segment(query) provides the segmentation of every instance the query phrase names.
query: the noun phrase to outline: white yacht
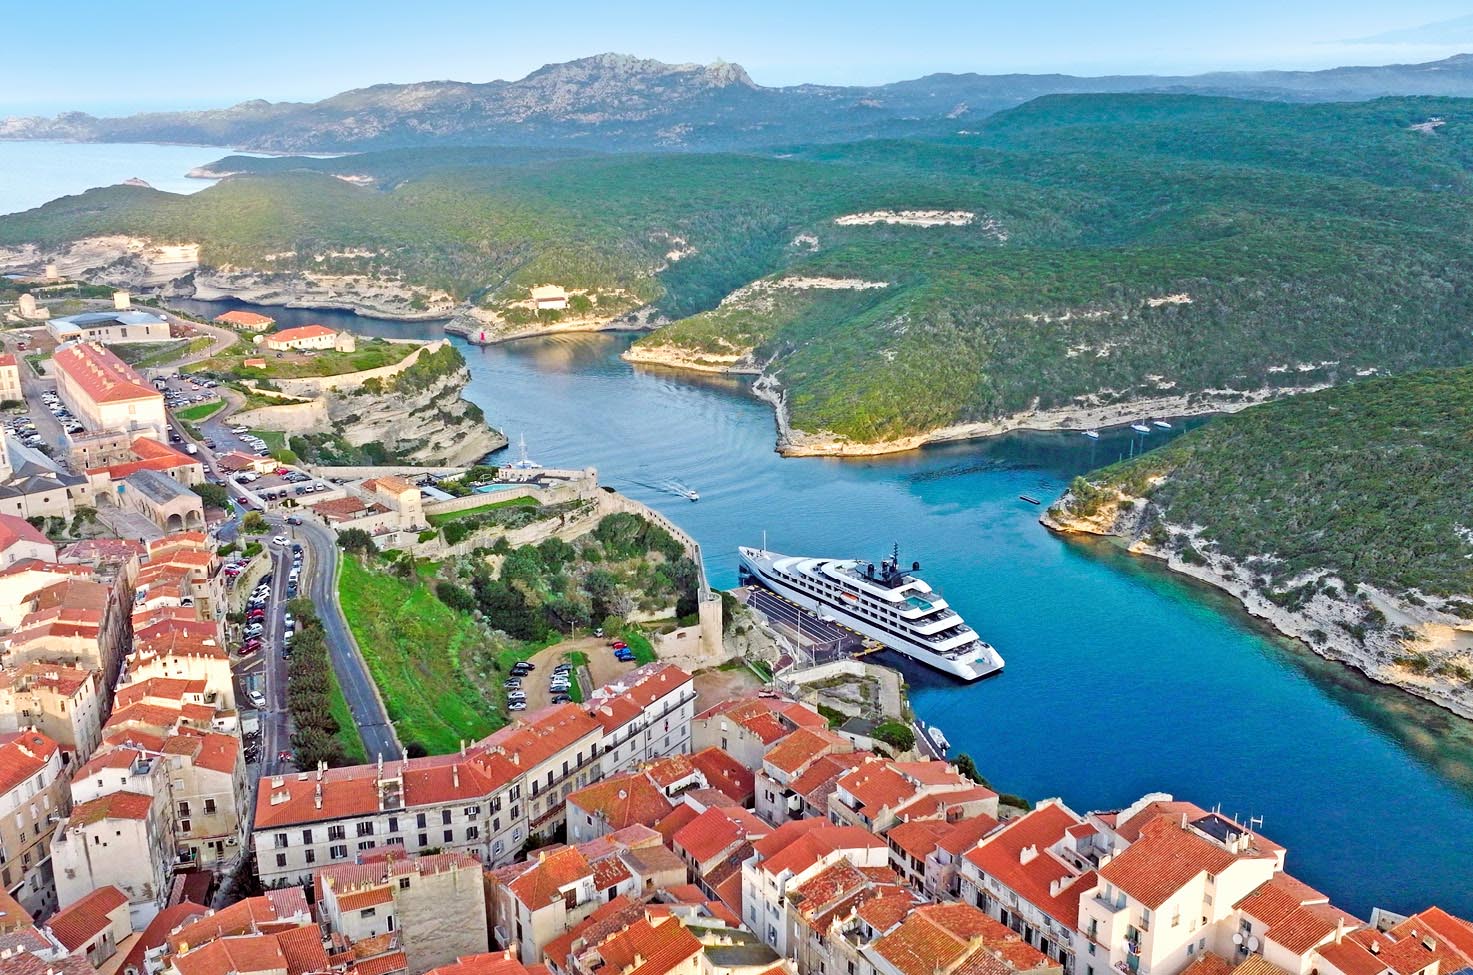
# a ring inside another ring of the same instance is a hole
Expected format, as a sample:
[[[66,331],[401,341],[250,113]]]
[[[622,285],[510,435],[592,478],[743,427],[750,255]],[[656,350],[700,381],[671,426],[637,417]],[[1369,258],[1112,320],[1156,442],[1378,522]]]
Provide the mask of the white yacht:
[[[878,565],[867,561],[790,556],[751,547],[738,547],[743,573],[798,605],[835,620],[901,654],[963,680],[975,680],[1001,670],[1005,664],[999,653],[977,635],[937,592],[917,576],[919,562],[906,571],[899,566],[898,551]]]

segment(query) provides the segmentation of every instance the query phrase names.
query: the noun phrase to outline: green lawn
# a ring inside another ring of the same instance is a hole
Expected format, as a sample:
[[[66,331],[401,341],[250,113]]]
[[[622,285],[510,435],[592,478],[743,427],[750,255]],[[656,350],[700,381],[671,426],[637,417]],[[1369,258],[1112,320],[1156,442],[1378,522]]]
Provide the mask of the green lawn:
[[[390,342],[378,339],[359,338],[355,352],[318,351],[311,355],[295,352],[286,353],[283,357],[277,358],[278,353],[260,348],[237,345],[219,355],[192,366],[190,371],[205,371],[219,374],[261,379],[284,379],[334,376],[380,368],[396,364],[419,348],[417,344]],[[265,360],[265,367],[246,367],[243,361],[248,358]]]
[[[291,450],[288,435],[281,431],[254,429],[249,432],[261,438],[266,443],[268,452],[278,461],[289,464],[299,464],[299,457]]]
[[[588,666],[589,661],[587,654],[581,651],[572,651],[564,655],[564,659],[575,668]],[[581,682],[577,680],[572,680],[567,693],[571,700],[576,703],[584,703],[584,698]]]
[[[224,400],[217,400],[213,402],[200,403],[174,411],[175,417],[181,421],[193,423],[201,422],[213,415],[225,406]]]
[[[409,582],[365,566],[352,556],[343,558],[338,590],[344,612],[402,743],[419,742],[432,754],[445,754],[457,750],[461,739],[479,739],[506,722],[499,708],[480,694],[460,669],[460,652],[480,642],[474,622],[444,605],[423,582]]]
[[[355,721],[344,697],[335,673],[332,669],[328,667],[329,687],[329,710],[338,727],[337,738],[341,744],[347,759],[353,764],[366,764],[369,760]]]
[[[438,527],[446,523],[487,513],[495,509],[518,506],[525,507],[537,507],[539,503],[535,498],[527,496],[517,497],[451,512],[426,516],[431,525]]]
[[[636,664],[641,665],[656,661],[657,657],[651,642],[642,631],[629,626],[622,634],[623,638],[633,652]]]

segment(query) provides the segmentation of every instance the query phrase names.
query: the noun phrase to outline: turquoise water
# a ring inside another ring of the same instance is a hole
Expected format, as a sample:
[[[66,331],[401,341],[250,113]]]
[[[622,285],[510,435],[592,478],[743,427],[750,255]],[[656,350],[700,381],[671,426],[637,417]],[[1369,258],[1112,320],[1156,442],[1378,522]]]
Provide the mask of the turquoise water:
[[[1003,675],[968,687],[908,665],[915,710],[974,758],[996,788],[1036,798],[1059,795],[1078,810],[1119,807],[1147,791],[1166,791],[1241,817],[1262,817],[1264,832],[1289,847],[1288,869],[1363,917],[1376,905],[1406,912],[1431,903],[1473,915],[1473,724],[1356,676],[1266,632],[1226,597],[1101,541],[1063,540],[1037,525],[1040,508],[1019,500],[1020,493],[1051,502],[1073,476],[1168,435],[1107,431],[1098,443],[1074,434],[1026,434],[866,460],[784,459],[774,454],[772,413],[738,381],[632,368],[617,357],[631,338],[586,335],[545,338],[491,347],[460,346],[474,375],[467,393],[513,441],[525,434],[530,456],[550,466],[596,466],[603,481],[665,511],[701,541],[714,585],[736,584],[736,545],[766,541],[776,551],[876,559],[898,541],[902,559],[922,561],[924,575],[1009,662]],[[328,312],[287,311],[292,324],[308,319],[396,337],[433,330]],[[665,487],[674,480],[701,492],[692,504]],[[212,314],[224,305],[195,304]]]
[[[190,169],[232,153],[222,148],[161,145],[118,145],[37,141],[33,142],[0,142],[0,215],[35,208],[57,197],[79,193],[89,188],[116,184],[136,176],[158,189],[176,193],[192,193],[211,185],[213,181],[185,178]]]

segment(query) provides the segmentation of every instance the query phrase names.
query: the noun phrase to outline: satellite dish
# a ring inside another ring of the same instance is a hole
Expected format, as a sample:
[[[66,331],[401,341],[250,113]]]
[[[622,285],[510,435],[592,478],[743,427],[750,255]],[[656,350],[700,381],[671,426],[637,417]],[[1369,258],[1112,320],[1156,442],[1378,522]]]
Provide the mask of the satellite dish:
[[[1253,936],[1250,936],[1247,941],[1247,945],[1250,951],[1256,951],[1260,945],[1259,939]]]
[[[1241,945],[1243,942],[1243,935],[1239,932],[1235,932],[1232,937],[1233,943],[1236,945]]]

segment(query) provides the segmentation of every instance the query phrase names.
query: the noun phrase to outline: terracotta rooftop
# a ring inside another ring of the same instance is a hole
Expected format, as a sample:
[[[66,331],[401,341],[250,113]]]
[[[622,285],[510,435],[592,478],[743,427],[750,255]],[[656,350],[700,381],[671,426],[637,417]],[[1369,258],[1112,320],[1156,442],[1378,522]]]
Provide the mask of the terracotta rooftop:
[[[1195,877],[1203,873],[1219,874],[1241,857],[1170,818],[1162,817],[1146,824],[1137,840],[1100,869],[1100,876],[1149,908],[1156,909]]]
[[[764,758],[764,763],[790,776],[798,774],[821,756],[831,753],[853,751],[853,745],[844,737],[825,728],[801,728],[792,732],[768,750]]]
[[[1068,828],[1080,821],[1078,816],[1057,802],[1048,802],[997,829],[966,854],[966,858],[988,876],[993,877],[1043,912],[1070,928],[1077,927],[1080,892],[1093,889],[1096,876],[1091,870],[1082,874],[1049,852],[1049,848],[1060,842]]]
[[[336,335],[338,331],[319,324],[314,323],[301,326],[288,328],[271,333],[267,337],[267,342],[277,344]]]
[[[755,794],[754,773],[721,749],[712,746],[690,755],[689,761],[703,773],[709,786],[722,792],[735,802],[745,806],[750,804]]]
[[[650,781],[644,772],[632,772],[606,779],[569,794],[566,801],[586,813],[602,818],[614,830],[637,823],[652,827],[673,810],[673,806],[662,790]]]
[[[870,950],[886,960],[903,975],[935,975],[937,971],[983,973],[996,971],[1000,961],[1002,971],[1023,971],[1050,967],[1055,963],[1022,940],[1018,934],[973,906],[962,903],[924,905],[915,909],[894,930],[875,941]]]
[[[131,968],[139,972],[144,972],[144,957],[147,952],[163,945],[171,931],[208,912],[205,906],[189,901],[184,901],[166,907],[156,915],[133,944],[117,971],[124,972]]]
[[[7,514],[0,514],[0,551],[6,550],[17,543],[26,542],[53,548],[53,543],[42,533],[23,518]]]
[[[216,316],[213,321],[225,324],[253,327],[274,324],[274,319],[267,316],[244,310],[231,310]]]
[[[44,733],[33,730],[0,734],[0,795],[4,795],[34,776],[44,768],[59,748],[58,744]]]
[[[534,911],[546,906],[553,900],[561,897],[561,889],[593,874],[592,867],[582,852],[572,847],[564,847],[553,851],[539,854],[536,859],[527,863],[524,870],[508,884],[509,889],[520,902]]]
[[[703,950],[701,942],[673,917],[661,918],[642,918],[598,946],[598,953],[604,960],[606,970],[618,971],[631,975],[664,975]]]
[[[788,871],[796,874],[805,871],[825,856],[841,850],[858,850],[884,848],[883,841],[868,831],[856,826],[836,826],[823,819],[790,821],[754,843],[754,847],[761,856],[760,868],[773,876]]]
[[[154,800],[148,795],[124,791],[118,791],[103,795],[73,807],[67,822],[69,826],[91,825],[109,819],[141,820],[148,817]]]
[[[96,889],[54,914],[46,924],[52,934],[70,952],[75,952],[98,935],[112,923],[109,913],[128,904],[128,899],[116,886],[108,885]]]
[[[162,404],[162,394],[144,380],[140,374],[113,353],[102,346],[86,342],[76,342],[62,346],[53,354],[53,367],[66,375],[89,397],[96,402],[122,402],[131,400],[156,399]]]

